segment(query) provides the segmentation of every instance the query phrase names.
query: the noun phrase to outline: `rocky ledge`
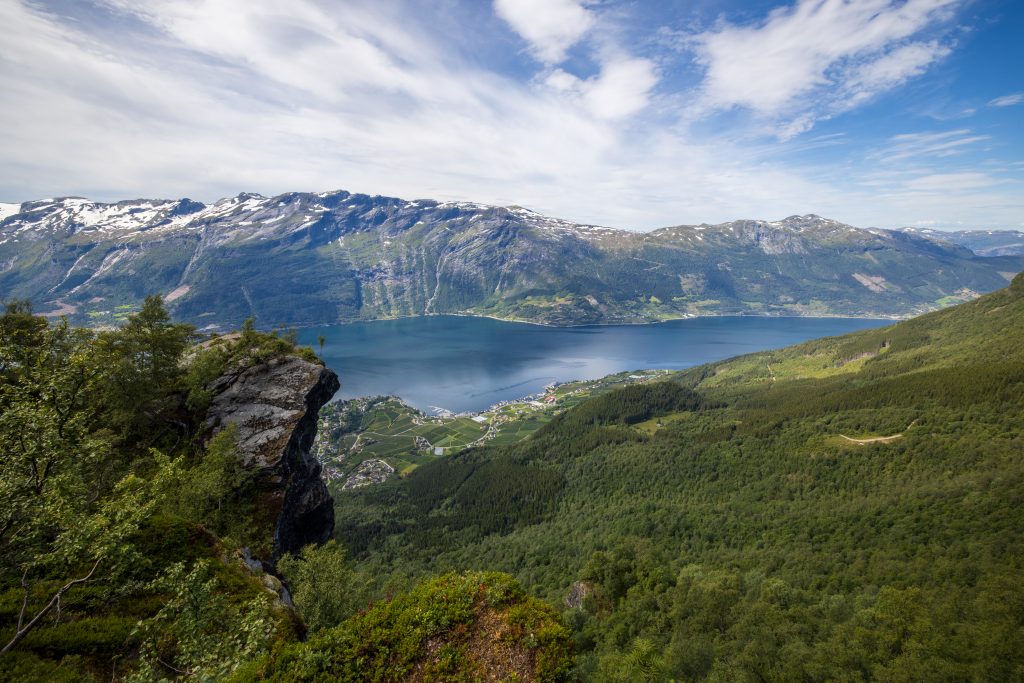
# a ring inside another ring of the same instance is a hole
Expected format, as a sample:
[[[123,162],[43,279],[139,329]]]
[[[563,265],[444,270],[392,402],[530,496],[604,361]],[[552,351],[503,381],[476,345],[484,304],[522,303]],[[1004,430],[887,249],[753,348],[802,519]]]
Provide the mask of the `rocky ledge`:
[[[321,477],[321,466],[309,453],[316,434],[318,412],[341,386],[337,374],[323,366],[292,356],[286,356],[228,373],[219,378],[210,387],[214,395],[206,420],[207,435],[212,436],[232,424],[238,427],[238,453],[246,468],[253,471],[259,490],[257,519],[265,521],[272,534],[271,562],[286,553],[296,552],[309,543],[323,543],[331,537],[334,525],[333,501]]]

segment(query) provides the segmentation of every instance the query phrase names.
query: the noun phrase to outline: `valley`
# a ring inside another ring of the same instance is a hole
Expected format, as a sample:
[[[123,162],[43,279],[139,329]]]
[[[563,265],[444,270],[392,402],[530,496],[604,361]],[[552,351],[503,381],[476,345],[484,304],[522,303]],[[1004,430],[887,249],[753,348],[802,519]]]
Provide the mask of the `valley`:
[[[1007,0],[762,0],[639,2],[632,0],[160,0],[0,0],[0,543],[0,683],[1024,683],[1024,4]]]
[[[910,677],[927,670],[940,679],[1003,680],[1020,664],[1019,613],[994,606],[1019,604],[1022,548],[1020,508],[1013,503],[1021,484],[1024,363],[1018,341],[1024,334],[1024,280],[1019,276],[1011,287],[966,304],[890,326],[744,356],[678,372],[668,381],[637,385],[599,396],[557,416],[523,442],[483,446],[420,466],[402,478],[336,495],[338,535],[349,546],[360,570],[398,582],[457,567],[493,567],[510,573],[551,604],[560,605],[573,628],[581,675],[590,680],[617,680],[639,658],[662,678],[828,680],[845,675]]]
[[[914,679],[921,670],[940,680],[1004,680],[1023,665],[1020,610],[1024,520],[1016,501],[1022,483],[1024,396],[1024,275],[1005,289],[911,320],[675,369],[638,371],[548,386],[543,392],[477,413],[432,416],[389,396],[328,404],[339,379],[295,334],[261,333],[252,326],[196,344],[191,327],[172,322],[158,297],[116,331],[97,331],[49,324],[15,302],[0,317],[4,377],[0,434],[13,457],[3,461],[6,514],[21,525],[43,520],[59,541],[55,549],[45,536],[11,536],[0,613],[14,669],[23,680],[108,679],[118,670],[155,678],[171,665],[220,672],[229,681],[314,679],[325,671],[358,679],[368,670],[385,680],[395,669],[460,667],[480,671],[496,652],[511,652],[541,680],[631,681],[639,666],[648,680]],[[40,453],[52,459],[42,474],[51,499],[38,497],[31,462]],[[20,613],[47,615],[62,585],[69,591],[56,618],[26,622]],[[447,661],[434,655],[439,637],[456,653]],[[49,480],[51,470],[74,478],[66,489]],[[16,562],[33,562],[33,573],[14,571]]]
[[[471,414],[428,415],[404,403],[397,397],[366,397],[328,404],[320,412],[317,438],[311,452],[324,465],[324,475],[330,487],[348,490],[364,485],[382,483],[392,476],[406,476],[422,464],[478,446],[516,443],[528,437],[560,413],[589,399],[622,387],[655,381],[672,373],[667,370],[621,372],[595,380],[551,384],[541,393],[499,403],[482,412]],[[386,468],[377,466],[377,476],[356,476],[368,461],[385,463]]]

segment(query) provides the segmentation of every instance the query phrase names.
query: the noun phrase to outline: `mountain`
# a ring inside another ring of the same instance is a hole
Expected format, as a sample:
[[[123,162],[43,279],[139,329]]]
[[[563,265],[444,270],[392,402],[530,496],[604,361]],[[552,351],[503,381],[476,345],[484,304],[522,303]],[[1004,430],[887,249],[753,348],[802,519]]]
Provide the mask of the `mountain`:
[[[104,204],[74,197],[4,205],[0,218],[0,292],[6,298],[31,299],[39,312],[68,315],[73,322],[104,326],[123,320],[148,294],[161,293],[177,318],[211,329],[233,327],[252,315],[263,325],[302,325],[444,313],[486,315],[554,324],[640,322],[707,314],[906,316],[975,297],[1004,285],[1022,267],[1022,257],[981,258],[961,247],[904,232],[859,229],[817,216],[794,216],[781,221],[738,221],[717,225],[678,226],[642,233],[572,223],[523,209],[462,202],[409,201],[341,192],[291,193],[270,198],[248,193],[207,205],[189,200],[135,200]]]
[[[510,571],[532,592],[561,607],[575,634],[580,676],[585,680],[823,681],[828,680],[1016,680],[1024,668],[1024,514],[1021,504],[1024,404],[1024,275],[1009,287],[973,301],[894,325],[750,355],[684,371],[671,382],[631,386],[569,409],[520,444],[479,448],[418,467],[406,477],[336,495],[339,541],[349,546],[365,572],[382,577],[430,574],[455,567]]]
[[[919,228],[901,228],[902,231],[940,241],[956,244],[967,248],[980,256],[1017,256],[1024,255],[1024,232],[1015,230],[979,230],[947,231]]]

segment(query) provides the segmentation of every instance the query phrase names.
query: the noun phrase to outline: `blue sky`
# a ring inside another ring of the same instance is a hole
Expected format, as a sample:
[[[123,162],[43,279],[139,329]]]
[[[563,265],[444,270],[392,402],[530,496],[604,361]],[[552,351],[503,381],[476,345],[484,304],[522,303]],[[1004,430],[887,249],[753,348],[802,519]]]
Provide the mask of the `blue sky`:
[[[0,94],[0,199],[8,202],[69,194],[99,199],[188,196],[207,201],[244,191],[275,192],[344,189],[375,194],[515,204],[574,220],[634,229],[680,224],[817,213],[865,227],[1021,228],[1024,221],[1024,2],[1014,0],[797,0],[792,2],[604,0],[278,0],[0,0]]]

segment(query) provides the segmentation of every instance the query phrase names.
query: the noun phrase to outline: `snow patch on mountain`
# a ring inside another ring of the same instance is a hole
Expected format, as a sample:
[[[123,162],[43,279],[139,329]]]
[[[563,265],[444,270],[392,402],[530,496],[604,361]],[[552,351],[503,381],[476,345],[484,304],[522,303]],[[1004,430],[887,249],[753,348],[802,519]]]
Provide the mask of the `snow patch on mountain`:
[[[20,213],[21,207],[21,203],[0,203],[0,221],[2,221],[9,217]]]
[[[629,233],[626,231],[600,226],[585,224],[580,224],[567,220],[545,216],[532,210],[517,206],[505,207],[508,212],[519,218],[526,224],[532,227],[557,233],[571,233],[587,239],[599,239],[603,237]]]

